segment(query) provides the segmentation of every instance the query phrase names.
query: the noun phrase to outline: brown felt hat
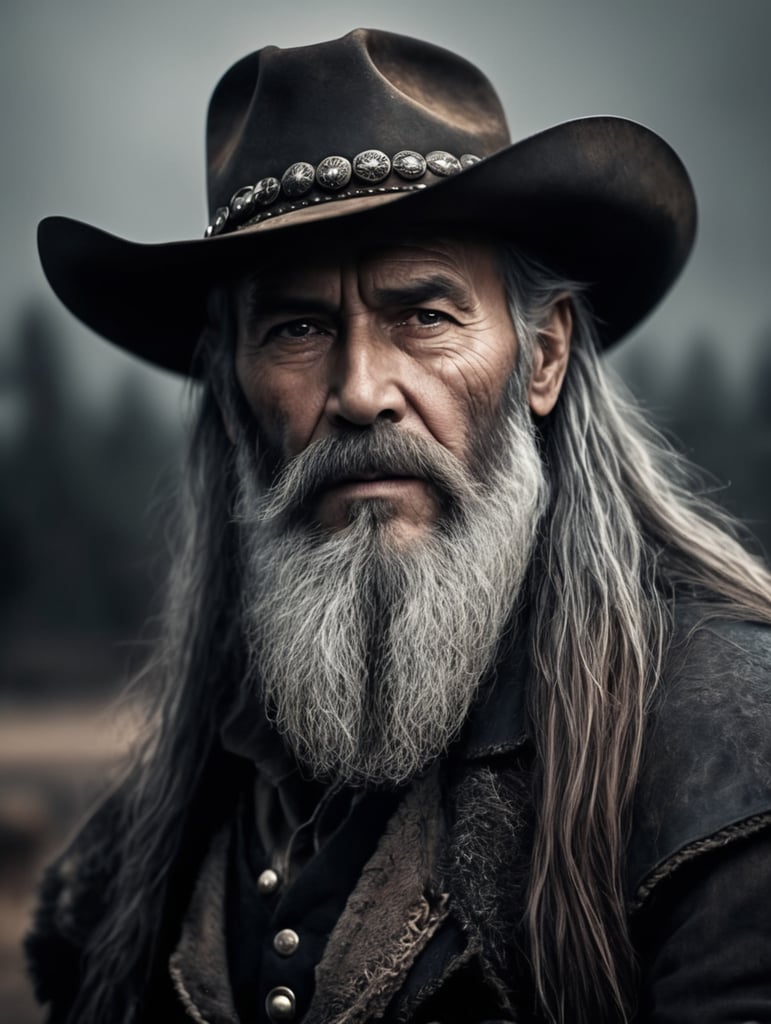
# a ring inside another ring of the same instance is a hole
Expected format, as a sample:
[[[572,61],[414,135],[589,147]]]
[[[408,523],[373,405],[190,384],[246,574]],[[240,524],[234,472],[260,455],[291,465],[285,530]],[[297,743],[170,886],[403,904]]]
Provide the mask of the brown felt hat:
[[[377,240],[402,233],[471,231],[508,239],[572,278],[587,282],[604,344],[611,344],[638,323],[673,284],[691,249],[696,225],[695,199],[689,177],[677,155],[659,136],[637,123],[617,117],[589,117],[564,123],[512,144],[500,102],[488,79],[465,59],[426,42],[378,30],[358,29],[337,40],[299,48],[266,47],[237,62],[218,83],[210,103],[207,128],[209,225],[203,238],[150,245],[129,242],[78,221],[55,216],[40,223],[38,239],[42,265],[54,292],[77,317],[104,337],[160,366],[187,373],[205,318],[207,294],[213,285],[231,279],[256,262],[322,250],[341,241]]]

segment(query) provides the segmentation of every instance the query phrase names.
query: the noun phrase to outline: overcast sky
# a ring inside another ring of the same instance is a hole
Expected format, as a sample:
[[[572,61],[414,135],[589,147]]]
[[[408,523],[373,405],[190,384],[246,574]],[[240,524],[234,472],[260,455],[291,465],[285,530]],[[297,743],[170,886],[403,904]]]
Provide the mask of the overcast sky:
[[[691,173],[700,203],[700,229],[695,254],[673,293],[625,346],[648,346],[652,358],[664,362],[702,330],[724,338],[729,364],[741,370],[742,360],[771,320],[771,115],[771,61],[768,56],[771,10],[770,0],[527,0],[390,2],[294,0],[286,4],[238,0],[137,0],[4,0],[0,50],[2,155],[0,300],[6,344],[23,304],[48,292],[35,255],[35,226],[42,217],[56,212],[82,219],[139,242],[199,236],[205,224],[203,134],[206,101],[217,78],[237,57],[269,43],[294,46],[340,35],[359,24],[372,25],[427,38],[464,54],[485,70],[502,95],[514,140],[571,117],[602,113],[624,115],[649,125],[675,146]],[[83,377],[94,393],[110,394],[112,381],[131,361],[81,327],[50,299],[51,308],[83,362]],[[153,370],[147,380],[172,405],[177,392],[163,384],[165,376]]]

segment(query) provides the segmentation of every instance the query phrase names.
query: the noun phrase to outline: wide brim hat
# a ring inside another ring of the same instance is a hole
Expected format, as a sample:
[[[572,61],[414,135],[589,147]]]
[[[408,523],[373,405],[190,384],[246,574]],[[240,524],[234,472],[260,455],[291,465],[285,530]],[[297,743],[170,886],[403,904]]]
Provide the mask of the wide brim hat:
[[[622,117],[596,116],[565,122],[512,144],[501,104],[486,76],[463,58],[426,42],[376,30],[358,29],[335,41],[291,49],[267,47],[240,60],[220,80],[210,102],[207,129],[209,224],[203,238],[159,244],[136,244],[70,218],[50,217],[39,225],[38,242],[43,269],[58,298],[83,322],[109,340],[164,368],[188,374],[206,318],[207,297],[213,287],[234,281],[266,261],[293,260],[353,244],[368,247],[394,237],[474,235],[507,240],[569,278],[585,282],[603,345],[610,345],[636,326],[665,294],[681,270],[692,247],[696,222],[695,196],[687,172],[673,149],[650,129]]]

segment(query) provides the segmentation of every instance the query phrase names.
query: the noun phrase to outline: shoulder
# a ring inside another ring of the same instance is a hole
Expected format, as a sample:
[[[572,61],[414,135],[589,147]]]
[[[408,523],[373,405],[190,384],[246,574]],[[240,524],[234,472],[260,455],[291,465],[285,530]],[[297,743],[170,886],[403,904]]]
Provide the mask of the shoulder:
[[[634,902],[643,902],[661,878],[700,854],[771,826],[771,627],[755,623],[704,618],[694,608],[680,615],[671,643],[667,663],[648,718],[643,763],[637,789],[628,862],[629,891]]]
[[[57,1012],[52,1019],[60,1020],[77,995],[84,960],[106,915],[113,911],[118,886],[127,892],[124,868],[137,862],[131,851],[142,843],[137,838],[137,818],[145,814],[137,775],[132,770],[101,800],[60,856],[55,859],[43,877],[31,929],[25,943],[29,969],[39,1001],[52,1003]],[[151,823],[168,840],[173,852],[157,890],[162,904],[155,907],[153,941],[157,940],[157,956],[166,957],[207,848],[220,825],[231,813],[244,788],[253,778],[253,767],[246,760],[226,755],[218,749],[208,756],[196,785],[191,787],[181,823],[170,823],[156,814]],[[150,802],[155,812],[158,803]]]
[[[88,936],[103,916],[111,880],[116,874],[116,837],[120,831],[123,812],[123,795],[120,789],[107,794],[83,823],[60,855],[47,867],[41,882],[31,928],[25,940],[25,951],[37,998],[42,1002],[48,1002],[56,995],[75,989],[79,972],[80,955]]]

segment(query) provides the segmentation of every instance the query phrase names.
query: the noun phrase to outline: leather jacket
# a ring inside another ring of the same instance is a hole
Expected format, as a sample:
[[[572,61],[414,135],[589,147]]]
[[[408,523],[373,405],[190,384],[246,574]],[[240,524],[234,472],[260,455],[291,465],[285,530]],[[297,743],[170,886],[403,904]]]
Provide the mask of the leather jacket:
[[[771,777],[771,629],[753,624],[712,621],[691,632],[696,620],[682,617],[649,720],[626,861],[630,929],[640,962],[638,1021],[648,1024],[722,1024],[771,1020]],[[480,1024],[534,1021],[529,970],[517,947],[533,812],[528,777],[532,754],[524,699],[526,663],[519,654],[501,673],[486,702],[475,711],[460,747],[411,786],[391,818],[352,892],[315,968],[314,993],[302,1024]],[[223,896],[231,822],[224,820],[214,832],[182,902],[166,909],[180,924],[164,980],[148,1001],[146,1021],[203,1020],[213,1024],[237,1021],[228,980]],[[51,1022],[65,1022],[80,950],[98,886],[86,854],[110,828],[110,803],[97,814],[75,845],[49,872],[29,950],[40,996],[52,1004]]]

